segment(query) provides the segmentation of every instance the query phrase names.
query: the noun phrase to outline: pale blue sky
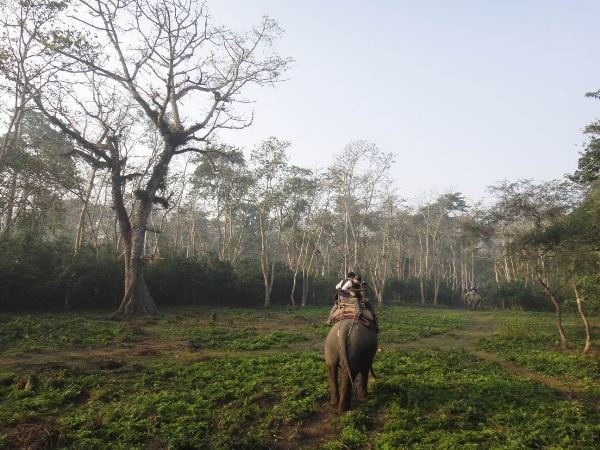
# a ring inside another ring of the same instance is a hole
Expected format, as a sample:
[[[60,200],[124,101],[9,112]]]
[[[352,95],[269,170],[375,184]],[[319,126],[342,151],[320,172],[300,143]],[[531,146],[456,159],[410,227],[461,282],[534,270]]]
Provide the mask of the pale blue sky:
[[[285,82],[272,89],[261,89],[254,94],[256,119],[253,127],[224,136],[229,142],[249,147],[272,135],[291,141],[291,161],[304,167],[329,166],[333,157],[352,139],[369,139],[385,151],[397,154],[392,174],[402,195],[411,198],[424,191],[453,189],[461,191],[474,201],[485,195],[486,186],[506,178],[552,179],[574,170],[583,140],[582,128],[600,115],[600,102],[584,97],[585,92],[600,89],[600,1],[365,1],[220,0],[209,2],[209,8],[216,21],[241,29],[258,22],[265,13],[278,21],[286,33],[275,45],[281,55],[294,57],[296,61]]]

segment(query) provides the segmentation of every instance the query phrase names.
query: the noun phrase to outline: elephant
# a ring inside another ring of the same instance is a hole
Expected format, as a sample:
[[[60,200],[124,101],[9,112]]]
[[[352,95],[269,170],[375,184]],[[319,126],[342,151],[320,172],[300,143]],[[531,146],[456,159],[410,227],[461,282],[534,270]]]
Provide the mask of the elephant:
[[[464,294],[464,298],[465,302],[466,303],[469,310],[482,309],[482,302],[481,295],[476,291],[469,291]]]
[[[351,402],[352,389],[359,373],[361,376],[357,388],[359,399],[366,399],[368,378],[370,371],[372,374],[372,363],[378,347],[377,331],[373,325],[367,326],[357,320],[349,319],[343,319],[334,323],[327,336],[325,343],[325,359],[327,367],[330,396],[330,404],[337,407],[339,413],[349,410]],[[338,373],[341,369],[339,376],[341,382],[338,381]]]

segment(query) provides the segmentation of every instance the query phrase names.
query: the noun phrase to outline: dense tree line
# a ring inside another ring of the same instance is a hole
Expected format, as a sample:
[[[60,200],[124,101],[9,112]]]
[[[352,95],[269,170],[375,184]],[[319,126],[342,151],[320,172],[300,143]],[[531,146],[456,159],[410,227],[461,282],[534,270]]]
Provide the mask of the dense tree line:
[[[271,46],[281,30],[269,17],[244,34],[214,23],[204,4],[195,0],[65,1],[5,1],[2,6],[3,43],[0,53],[3,95],[6,101],[0,162],[1,308],[111,307],[120,316],[157,312],[156,304],[304,305],[330,302],[334,283],[348,270],[358,271],[366,278],[378,304],[414,302],[426,305],[459,304],[466,288],[479,287],[487,305],[520,309],[552,309],[557,314],[557,328],[564,346],[567,341],[561,326],[561,307],[574,305],[585,322],[585,309],[598,310],[598,179],[600,168],[597,122],[587,127],[588,144],[581,156],[579,170],[568,179],[539,182],[528,180],[505,181],[491,187],[489,205],[469,205],[460,191],[432,194],[411,205],[394,189],[391,173],[395,157],[368,141],[353,141],[341,149],[330,166],[315,171],[289,163],[293,144],[272,136],[248,149],[233,148],[218,140],[218,130],[249,127],[253,118],[244,95],[249,85],[269,85],[277,82],[292,60],[278,55]]]

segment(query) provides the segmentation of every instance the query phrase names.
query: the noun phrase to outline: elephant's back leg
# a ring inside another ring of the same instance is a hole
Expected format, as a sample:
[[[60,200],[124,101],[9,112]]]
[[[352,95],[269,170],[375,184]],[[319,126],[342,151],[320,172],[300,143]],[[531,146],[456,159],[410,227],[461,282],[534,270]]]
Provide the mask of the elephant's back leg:
[[[367,399],[369,370],[361,370],[360,375],[357,379],[358,382],[356,387],[357,389],[357,395],[359,400],[363,400]]]
[[[349,351],[349,361],[352,368],[353,376],[355,376],[370,368],[377,349],[378,342],[376,333],[372,330],[364,327],[354,329],[350,338]]]
[[[351,345],[353,376],[355,377],[360,374],[357,380],[356,386],[359,399],[364,400],[367,395],[368,380],[373,360],[377,350],[377,336],[374,330],[364,328],[356,329],[356,333],[353,337]],[[353,345],[358,342],[360,345]]]
[[[326,339],[325,354],[328,371],[329,382],[332,405],[335,398],[333,393],[337,394],[338,413],[346,411],[350,408],[352,388],[352,383],[347,362],[352,367],[351,357],[351,352],[348,346],[348,335],[352,329],[352,321],[340,321],[333,326]],[[357,372],[353,370],[353,378]],[[345,351],[341,350],[344,345]],[[346,357],[342,356],[344,352]]]

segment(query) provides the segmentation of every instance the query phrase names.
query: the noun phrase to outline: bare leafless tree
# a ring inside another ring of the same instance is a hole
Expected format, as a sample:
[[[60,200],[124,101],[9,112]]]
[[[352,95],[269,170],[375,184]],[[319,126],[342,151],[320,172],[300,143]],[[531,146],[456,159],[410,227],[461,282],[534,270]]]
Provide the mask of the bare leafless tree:
[[[275,83],[291,60],[277,56],[270,45],[281,31],[275,21],[266,16],[258,26],[243,34],[212,24],[205,5],[197,0],[80,0],[64,12],[66,22],[74,25],[47,34],[43,43],[58,70],[58,75],[43,86],[30,79],[28,89],[35,94],[35,104],[55,125],[79,145],[76,155],[94,166],[110,171],[114,206],[125,251],[125,294],[115,316],[123,317],[156,312],[156,306],[146,286],[143,270],[146,231],[153,204],[166,204],[169,200],[160,196],[171,161],[178,155],[190,152],[211,155],[221,153],[210,144],[214,132],[220,129],[237,129],[249,126],[253,118],[241,108],[247,101],[242,95],[248,86]],[[134,130],[136,117],[148,122],[162,137],[162,148],[149,162],[146,172],[126,172],[125,168],[130,166],[124,154],[123,138]],[[131,215],[126,207],[123,195],[125,183],[136,178],[142,180],[135,192],[135,207]]]

